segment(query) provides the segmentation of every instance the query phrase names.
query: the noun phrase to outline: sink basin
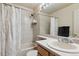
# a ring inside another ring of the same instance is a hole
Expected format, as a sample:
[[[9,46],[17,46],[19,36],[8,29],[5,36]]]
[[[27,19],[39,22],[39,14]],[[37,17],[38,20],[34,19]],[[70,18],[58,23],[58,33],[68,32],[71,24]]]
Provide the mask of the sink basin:
[[[79,53],[79,45],[74,43],[67,43],[59,42],[56,40],[54,41],[50,41],[47,43],[49,47],[50,47],[59,51],[70,53]]]

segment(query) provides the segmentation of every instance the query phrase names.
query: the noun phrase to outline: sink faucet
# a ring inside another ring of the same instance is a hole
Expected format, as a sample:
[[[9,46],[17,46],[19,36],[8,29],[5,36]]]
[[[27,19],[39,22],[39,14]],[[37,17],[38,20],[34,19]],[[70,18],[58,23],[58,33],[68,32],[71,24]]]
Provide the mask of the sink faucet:
[[[62,42],[66,43],[70,43],[70,42],[68,38],[64,38],[60,40],[62,40]]]
[[[73,43],[72,40],[67,37],[59,37],[58,40],[58,42],[70,43]]]

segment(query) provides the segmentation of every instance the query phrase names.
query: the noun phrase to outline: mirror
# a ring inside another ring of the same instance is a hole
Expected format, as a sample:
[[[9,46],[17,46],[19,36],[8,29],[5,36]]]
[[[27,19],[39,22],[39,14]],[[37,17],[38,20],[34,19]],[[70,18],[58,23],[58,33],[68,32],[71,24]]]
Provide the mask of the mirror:
[[[44,34],[47,34],[52,36],[58,36],[58,29],[59,29],[59,27],[62,27],[65,26],[66,27],[68,26],[69,27],[69,37],[79,37],[79,9],[77,7],[71,7],[75,5],[78,5],[78,4],[71,4],[70,5],[56,11],[54,11],[49,14],[47,14],[47,16],[46,15],[41,15],[39,18],[40,18],[40,28],[39,31],[42,34],[44,35]],[[66,4],[65,2],[64,4]],[[61,3],[62,4],[62,3]],[[48,12],[47,13],[48,13]],[[44,20],[44,21],[43,20]],[[67,30],[68,30],[68,29]],[[66,32],[67,32],[67,31]]]

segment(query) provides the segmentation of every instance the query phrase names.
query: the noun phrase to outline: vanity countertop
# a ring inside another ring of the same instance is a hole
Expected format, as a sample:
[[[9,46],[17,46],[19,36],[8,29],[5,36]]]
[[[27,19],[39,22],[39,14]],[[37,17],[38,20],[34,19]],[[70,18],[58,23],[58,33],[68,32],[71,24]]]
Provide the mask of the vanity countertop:
[[[52,53],[53,51],[59,55],[62,56],[79,56],[79,53],[68,53],[59,51],[55,49],[49,47],[46,42],[48,42],[50,38],[52,40],[54,39],[50,37],[40,36],[40,35],[39,36],[47,39],[45,40],[36,41],[36,43],[43,47]]]

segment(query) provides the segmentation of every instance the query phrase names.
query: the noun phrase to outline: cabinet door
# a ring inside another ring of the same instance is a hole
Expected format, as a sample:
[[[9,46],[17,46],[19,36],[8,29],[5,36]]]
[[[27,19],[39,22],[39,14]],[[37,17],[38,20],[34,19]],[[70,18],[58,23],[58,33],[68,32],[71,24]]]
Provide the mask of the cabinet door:
[[[49,52],[41,47],[39,46],[36,48],[38,49],[38,53],[43,56],[48,56],[49,54]]]

